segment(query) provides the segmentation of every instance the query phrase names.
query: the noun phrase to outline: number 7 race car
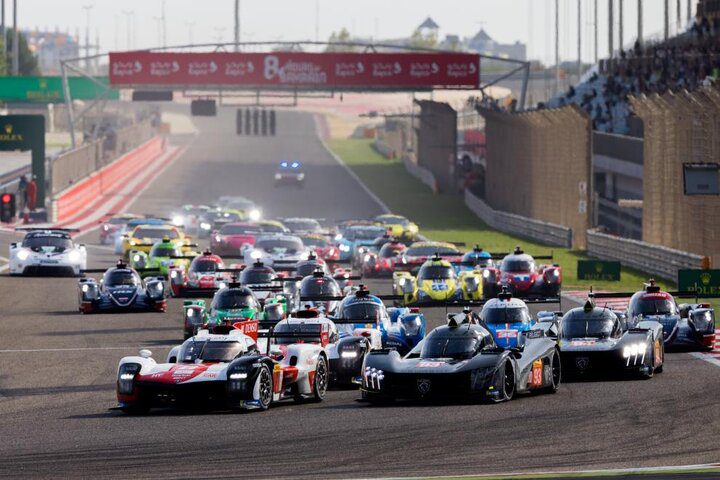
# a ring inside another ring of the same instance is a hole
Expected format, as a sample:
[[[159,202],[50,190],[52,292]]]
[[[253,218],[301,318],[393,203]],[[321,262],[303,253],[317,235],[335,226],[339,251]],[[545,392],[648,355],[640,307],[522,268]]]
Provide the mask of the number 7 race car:
[[[282,332],[279,346],[266,343],[276,335],[271,332],[265,333],[266,341],[259,345],[256,341],[258,334],[258,321],[238,323],[225,334],[211,334],[204,330],[171,350],[165,363],[156,363],[148,350],[140,350],[140,356],[125,357],[120,360],[117,375],[117,397],[120,409],[131,414],[147,412],[151,407],[160,407],[265,410],[274,402],[289,398],[299,401],[308,398],[318,402],[323,400],[327,388],[328,362],[322,346],[314,343],[298,343],[306,334],[299,332]]]
[[[164,278],[152,277],[142,280],[137,271],[128,267],[121,259],[115,267],[105,270],[85,270],[81,273],[104,273],[102,280],[99,284],[94,278],[81,278],[78,285],[79,311],[85,314],[94,313],[144,311],[165,312],[167,304],[165,297],[165,287]]]

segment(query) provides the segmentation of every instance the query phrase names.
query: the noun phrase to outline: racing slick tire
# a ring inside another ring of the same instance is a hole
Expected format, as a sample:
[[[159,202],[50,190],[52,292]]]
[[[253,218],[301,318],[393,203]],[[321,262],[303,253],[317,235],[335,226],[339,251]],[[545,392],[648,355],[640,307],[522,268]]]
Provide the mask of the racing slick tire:
[[[317,402],[321,402],[324,398],[327,390],[329,377],[328,363],[324,355],[319,355],[315,371],[315,376],[313,384],[313,401]]]
[[[262,364],[259,370],[257,380],[256,379],[258,390],[258,408],[261,410],[267,410],[272,402],[273,392],[273,377],[269,368],[266,364]]]
[[[506,358],[500,370],[501,372],[501,393],[500,397],[495,402],[509,401],[514,397],[515,391],[515,372],[511,361]]]
[[[556,349],[550,359],[550,365],[552,374],[551,377],[551,384],[542,390],[545,393],[556,393],[560,384],[561,380],[562,373],[560,357]]]

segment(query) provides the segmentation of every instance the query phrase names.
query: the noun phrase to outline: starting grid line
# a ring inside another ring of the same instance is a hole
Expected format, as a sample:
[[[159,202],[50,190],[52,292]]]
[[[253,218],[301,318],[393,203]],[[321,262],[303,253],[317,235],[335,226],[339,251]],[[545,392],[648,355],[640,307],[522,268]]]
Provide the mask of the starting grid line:
[[[694,357],[720,367],[720,328],[715,328],[716,338],[714,350],[707,352],[691,352],[690,355]],[[621,310],[619,311],[626,310],[630,299],[617,297],[619,298],[603,298],[598,302],[598,306],[606,306],[615,310]],[[568,291],[563,293],[564,295],[577,302],[582,303],[587,299],[587,291]]]

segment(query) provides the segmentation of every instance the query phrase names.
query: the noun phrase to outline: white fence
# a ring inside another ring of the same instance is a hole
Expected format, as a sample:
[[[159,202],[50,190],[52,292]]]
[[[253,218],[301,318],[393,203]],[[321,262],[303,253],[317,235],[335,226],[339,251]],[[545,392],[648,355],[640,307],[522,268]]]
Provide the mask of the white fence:
[[[589,230],[587,236],[587,252],[590,256],[606,260],[613,260],[620,261],[623,266],[630,267],[653,275],[666,280],[677,281],[677,272],[681,269],[700,269],[703,256],[635,240],[612,236],[593,230]]]
[[[403,155],[402,159],[406,170],[413,176],[421,181],[430,188],[436,195],[439,191],[437,181],[431,171],[414,163],[407,155]]]
[[[502,232],[526,238],[547,245],[568,248],[572,248],[572,229],[564,226],[549,223],[505,212],[494,210],[481,199],[468,190],[465,190],[465,205],[491,227]]]

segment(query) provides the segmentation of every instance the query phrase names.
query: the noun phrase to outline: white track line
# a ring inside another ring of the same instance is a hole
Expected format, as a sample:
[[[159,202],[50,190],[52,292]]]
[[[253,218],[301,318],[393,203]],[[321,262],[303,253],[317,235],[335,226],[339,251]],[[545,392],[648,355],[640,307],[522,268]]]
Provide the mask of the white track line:
[[[99,351],[122,350],[137,350],[149,347],[137,346],[124,346],[112,347],[108,346],[106,347],[94,347],[72,348],[64,348],[32,349],[6,349],[0,350],[0,354],[17,353],[46,353],[65,352],[88,351]],[[173,348],[170,346],[153,346],[154,349],[168,349]]]
[[[701,352],[692,352],[688,354],[696,358],[703,360],[716,366],[720,367],[720,359],[717,358],[710,354]]]

